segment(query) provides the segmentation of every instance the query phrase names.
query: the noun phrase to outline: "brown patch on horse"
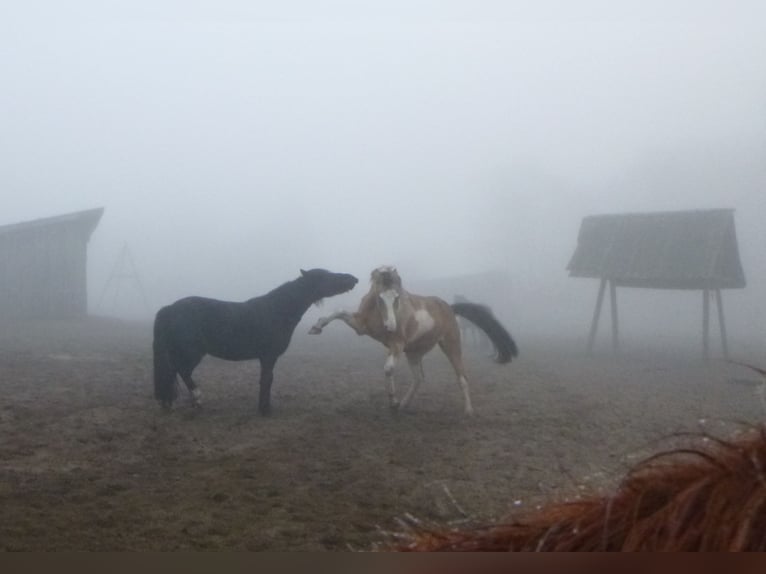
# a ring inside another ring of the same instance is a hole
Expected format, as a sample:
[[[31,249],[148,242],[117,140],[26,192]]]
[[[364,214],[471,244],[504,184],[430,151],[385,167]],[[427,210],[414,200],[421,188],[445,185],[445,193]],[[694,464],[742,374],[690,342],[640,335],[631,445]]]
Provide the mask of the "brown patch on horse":
[[[414,314],[409,316],[406,323],[403,328],[405,340],[410,340],[417,332],[419,328],[419,323],[417,319]]]

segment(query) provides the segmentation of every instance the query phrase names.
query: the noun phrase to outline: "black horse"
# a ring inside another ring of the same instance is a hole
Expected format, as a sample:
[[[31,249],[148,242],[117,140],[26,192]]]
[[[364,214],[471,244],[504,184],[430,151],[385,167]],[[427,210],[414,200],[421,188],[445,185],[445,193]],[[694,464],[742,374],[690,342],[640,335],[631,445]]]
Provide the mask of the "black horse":
[[[194,405],[199,406],[200,392],[192,378],[192,372],[206,354],[232,361],[260,359],[260,374],[259,411],[263,414],[270,413],[270,393],[275,363],[288,347],[293,331],[308,308],[319,300],[349,291],[357,284],[357,278],[349,274],[333,273],[323,269],[312,269],[308,271],[301,270],[301,275],[264,295],[241,302],[229,302],[194,296],[181,299],[157,312],[154,324],[154,392],[156,398],[164,408],[169,409],[177,395],[176,375],[180,375],[191,394]]]

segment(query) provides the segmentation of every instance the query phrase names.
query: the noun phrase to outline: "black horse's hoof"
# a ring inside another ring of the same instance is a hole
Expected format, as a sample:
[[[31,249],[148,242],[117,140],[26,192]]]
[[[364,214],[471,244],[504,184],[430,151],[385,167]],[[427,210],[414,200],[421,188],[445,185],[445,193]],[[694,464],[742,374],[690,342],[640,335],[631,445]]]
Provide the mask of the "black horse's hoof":
[[[262,416],[270,416],[271,414],[271,410],[270,406],[265,406],[267,407],[259,407],[259,414]]]

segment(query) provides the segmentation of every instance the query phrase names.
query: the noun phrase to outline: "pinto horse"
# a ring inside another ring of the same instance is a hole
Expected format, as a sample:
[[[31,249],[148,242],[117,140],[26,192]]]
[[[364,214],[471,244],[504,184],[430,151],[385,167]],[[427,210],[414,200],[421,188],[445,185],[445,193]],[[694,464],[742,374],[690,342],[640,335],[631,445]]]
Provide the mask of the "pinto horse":
[[[350,291],[359,280],[351,274],[333,273],[323,269],[312,269],[301,273],[297,279],[287,282],[264,295],[241,302],[230,302],[195,296],[183,298],[157,311],[154,323],[154,395],[165,409],[169,409],[177,395],[176,383],[178,374],[186,385],[195,406],[200,406],[200,391],[192,377],[192,372],[206,354],[232,361],[260,359],[259,403],[258,407],[261,414],[270,413],[270,392],[273,379],[273,370],[277,360],[287,349],[296,326],[310,306],[324,298]]]
[[[518,354],[517,346],[511,336],[493,315],[488,307],[473,303],[458,303],[450,305],[438,297],[414,295],[403,288],[400,276],[394,267],[384,266],[372,270],[370,291],[363,297],[358,310],[354,313],[340,311],[319,319],[309,332],[317,335],[332,321],[339,319],[347,324],[359,335],[367,335],[383,344],[389,350],[384,369],[391,408],[405,408],[424,378],[422,359],[437,343],[448,359],[455,372],[464,397],[466,415],[474,413],[462,359],[460,332],[455,315],[459,315],[469,320],[487,334],[497,350],[496,360],[500,363],[507,363]],[[413,376],[413,382],[400,403],[396,398],[394,372],[402,352],[406,357]]]

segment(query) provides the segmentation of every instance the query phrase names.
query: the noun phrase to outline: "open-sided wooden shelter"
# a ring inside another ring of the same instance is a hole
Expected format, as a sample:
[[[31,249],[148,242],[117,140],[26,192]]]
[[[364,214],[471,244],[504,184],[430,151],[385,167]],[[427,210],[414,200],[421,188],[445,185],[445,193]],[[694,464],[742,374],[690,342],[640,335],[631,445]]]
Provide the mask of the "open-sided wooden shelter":
[[[87,315],[87,244],[103,213],[103,208],[89,210],[25,222],[0,226],[0,317],[33,318],[75,318]]]
[[[601,280],[588,341],[588,351],[592,352],[607,283],[610,288],[613,350],[619,347],[616,287],[693,290],[703,291],[702,341],[704,357],[709,356],[709,334],[710,298],[715,295],[724,356],[729,356],[721,290],[744,287],[746,283],[738,249],[733,209],[712,209],[707,210],[620,214],[588,216],[583,219],[579,233],[577,247],[567,267],[571,277],[596,278]]]

